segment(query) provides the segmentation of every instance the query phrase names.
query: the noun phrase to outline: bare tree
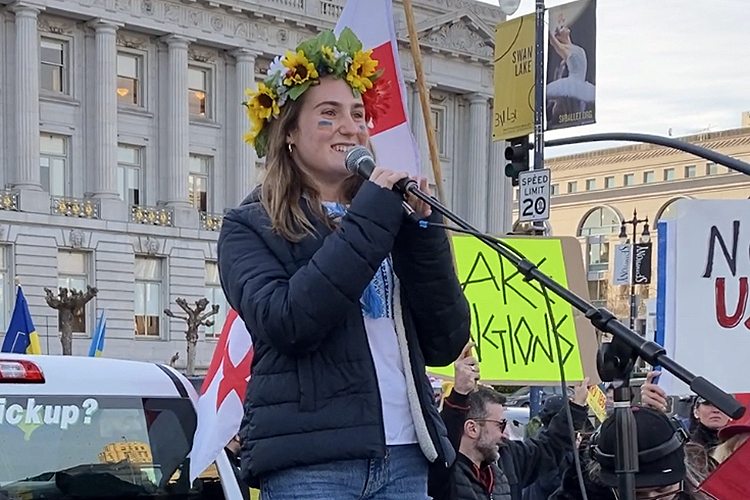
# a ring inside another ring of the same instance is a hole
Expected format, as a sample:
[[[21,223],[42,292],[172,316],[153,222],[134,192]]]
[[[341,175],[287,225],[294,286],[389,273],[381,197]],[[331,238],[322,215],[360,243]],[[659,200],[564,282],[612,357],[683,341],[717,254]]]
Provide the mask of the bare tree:
[[[63,355],[72,355],[72,335],[74,320],[76,316],[80,317],[84,315],[85,305],[97,295],[98,289],[87,285],[87,290],[85,291],[60,287],[56,296],[50,288],[45,288],[46,295],[45,299],[49,307],[58,310],[59,323],[60,329],[60,339],[62,347]]]
[[[195,302],[195,308],[191,309],[186,300],[182,298],[177,298],[175,302],[188,316],[178,316],[168,309],[163,310],[165,314],[170,317],[180,319],[186,322],[187,328],[185,332],[187,343],[187,358],[186,375],[190,376],[194,375],[196,348],[198,339],[198,328],[201,326],[213,326],[215,321],[206,319],[219,313],[219,305],[214,304],[210,310],[205,311],[209,303],[208,299],[203,298]]]

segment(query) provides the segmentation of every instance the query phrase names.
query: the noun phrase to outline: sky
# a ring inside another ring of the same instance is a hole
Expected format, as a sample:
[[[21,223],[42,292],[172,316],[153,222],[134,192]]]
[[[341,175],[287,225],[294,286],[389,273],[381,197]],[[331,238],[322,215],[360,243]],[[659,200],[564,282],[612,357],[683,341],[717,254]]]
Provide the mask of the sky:
[[[740,127],[742,111],[750,111],[750,32],[747,27],[750,16],[750,0],[598,0],[597,31],[596,124],[546,133],[545,138],[550,139],[606,132],[637,132],[664,135],[683,136],[708,130],[715,131]],[[564,146],[546,149],[547,158],[626,143],[595,143],[587,145]],[[511,18],[534,12],[535,0],[522,0],[519,9]],[[565,0],[546,0],[547,8],[569,2]],[[497,6],[498,0],[480,0]]]

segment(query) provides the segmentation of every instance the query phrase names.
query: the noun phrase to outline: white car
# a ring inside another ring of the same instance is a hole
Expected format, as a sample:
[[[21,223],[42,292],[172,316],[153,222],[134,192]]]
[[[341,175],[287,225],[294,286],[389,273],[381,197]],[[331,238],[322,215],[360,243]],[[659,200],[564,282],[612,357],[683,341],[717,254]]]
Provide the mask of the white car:
[[[506,428],[509,438],[513,440],[523,441],[525,434],[525,428],[530,419],[530,411],[528,407],[517,408],[509,407],[504,408],[504,416],[508,423]]]
[[[195,404],[198,396],[192,384],[174,369],[158,364],[101,358],[64,356],[34,356],[0,353],[0,499],[16,499],[129,498],[169,500],[173,498],[242,500],[243,496],[234,468],[226,454],[221,454],[214,464],[218,477],[198,479],[192,486],[188,481],[189,455],[196,426]]]

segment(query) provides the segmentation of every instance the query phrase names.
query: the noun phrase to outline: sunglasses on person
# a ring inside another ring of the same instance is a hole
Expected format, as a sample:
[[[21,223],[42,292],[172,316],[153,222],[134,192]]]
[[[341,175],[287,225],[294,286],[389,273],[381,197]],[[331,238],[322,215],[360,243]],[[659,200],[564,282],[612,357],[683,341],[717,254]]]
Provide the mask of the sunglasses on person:
[[[472,419],[478,422],[491,422],[496,424],[499,428],[500,432],[504,432],[507,426],[507,419],[504,419],[500,421],[491,419]]]

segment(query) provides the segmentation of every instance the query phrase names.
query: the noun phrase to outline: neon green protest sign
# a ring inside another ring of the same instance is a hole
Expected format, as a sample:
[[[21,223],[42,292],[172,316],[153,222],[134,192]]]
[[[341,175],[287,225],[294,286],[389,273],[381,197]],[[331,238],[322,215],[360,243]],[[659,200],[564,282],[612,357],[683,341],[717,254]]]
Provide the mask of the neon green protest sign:
[[[527,283],[514,266],[476,238],[467,236],[458,236],[453,238],[459,280],[469,303],[471,318],[471,335],[476,345],[474,352],[479,359],[482,381],[523,385],[529,384],[544,385],[560,381],[557,350],[544,292],[536,282]],[[566,380],[581,381],[586,375],[596,381],[595,366],[596,338],[588,322],[568,304],[552,292],[548,291],[552,314],[559,335]],[[580,246],[575,238],[509,238],[504,240],[522,253],[542,271],[566,287],[571,287],[586,298],[586,292]],[[443,368],[429,368],[430,373],[453,377],[453,366]]]

